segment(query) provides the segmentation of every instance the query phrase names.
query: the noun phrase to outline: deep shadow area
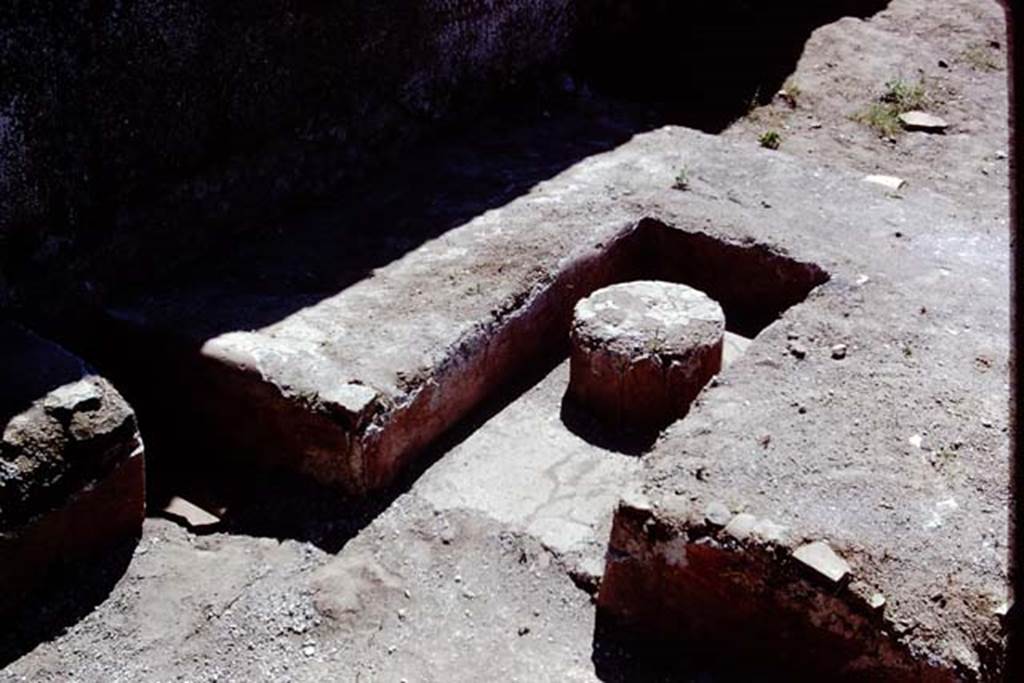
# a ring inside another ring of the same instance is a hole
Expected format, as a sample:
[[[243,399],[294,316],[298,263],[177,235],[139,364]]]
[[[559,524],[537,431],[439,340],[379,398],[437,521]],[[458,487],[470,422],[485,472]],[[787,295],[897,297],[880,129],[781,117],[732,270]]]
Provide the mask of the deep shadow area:
[[[133,538],[119,544],[104,554],[56,570],[43,587],[18,598],[18,606],[5,614],[6,627],[0,631],[0,669],[29,652],[39,644],[53,639],[81,620],[106,599],[125,572],[132,559],[139,538]]]
[[[768,662],[744,661],[718,653],[711,653],[699,645],[657,637],[650,634],[642,634],[618,624],[602,612],[598,610],[595,623],[591,658],[597,678],[606,683],[744,683],[748,681],[805,680],[794,671],[781,669],[781,662],[772,661],[770,671],[765,668]]]
[[[586,408],[580,405],[566,393],[563,397],[559,417],[567,429],[587,442],[606,450],[632,456],[639,456],[649,451],[657,440],[660,430],[615,430],[587,412]]]
[[[672,0],[599,0],[586,16],[578,58],[580,71],[606,92],[637,101],[657,103],[668,113],[671,122],[717,133],[754,106],[769,101],[792,73],[813,30],[846,16],[865,18],[884,9],[890,0],[783,0],[779,2],[759,2],[748,0],[720,0],[716,2],[680,2]]]

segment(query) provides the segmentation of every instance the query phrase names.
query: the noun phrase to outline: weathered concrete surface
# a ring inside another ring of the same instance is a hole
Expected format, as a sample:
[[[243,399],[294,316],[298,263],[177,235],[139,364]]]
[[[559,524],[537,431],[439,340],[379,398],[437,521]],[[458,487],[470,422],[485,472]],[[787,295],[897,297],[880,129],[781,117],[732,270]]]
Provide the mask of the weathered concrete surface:
[[[873,624],[918,665],[925,661],[940,676],[998,679],[1003,636],[999,613],[1006,600],[1009,475],[1008,426],[1008,283],[1005,223],[962,222],[959,206],[923,192],[908,192],[904,199],[854,199],[856,182],[812,171],[808,177],[792,159],[708,154],[686,158],[687,167],[699,166],[709,185],[693,188],[697,194],[722,197],[721,187],[749,210],[732,218],[734,201],[715,209],[716,225],[742,226],[757,240],[785,241],[793,252],[826,266],[833,279],[760,335],[743,359],[720,378],[687,419],[670,429],[647,460],[646,488],[654,501],[673,499],[653,515],[674,531],[662,537],[620,535],[612,550],[604,605],[630,622],[672,620],[684,632],[728,596],[697,608],[684,597],[673,602],[673,565],[695,544],[704,547],[691,514],[719,502],[732,514],[744,512],[786,529],[778,566],[784,566],[789,551],[805,541],[825,540],[852,566],[851,589],[840,593],[854,612],[876,591],[886,598],[885,606]],[[858,660],[872,645],[853,637],[827,665],[849,672],[867,664]],[[694,222],[698,199],[660,206],[660,219],[675,226]],[[831,349],[838,343],[849,347],[845,356],[836,359]],[[709,629],[701,635],[728,638],[728,630]],[[859,206],[856,217],[830,207]],[[772,191],[787,184],[802,194]],[[773,634],[784,645],[792,632]],[[657,603],[658,616],[644,609]],[[639,581],[630,589],[627,575]],[[631,594],[620,601],[617,590]]]
[[[579,405],[607,423],[622,428],[659,429],[684,416],[693,400],[710,378],[721,370],[726,317],[720,306],[704,293],[684,285],[639,279],[603,288],[576,303],[570,332],[571,346],[571,374],[569,394]]]
[[[641,462],[634,456],[613,452],[576,434],[565,424],[562,405],[569,383],[569,366],[565,361],[543,379],[448,452],[418,480],[413,490],[438,510],[473,510],[540,541],[581,583],[594,585],[603,572],[605,547],[611,528],[611,513],[620,497],[639,493]]]
[[[144,511],[144,482],[142,444],[131,408],[109,383],[89,369],[81,359],[11,323],[0,321],[0,354],[5,359],[0,369],[0,423],[3,427],[0,454],[0,579],[5,587],[0,602],[3,611],[44,578],[57,563],[75,560],[102,550],[139,531]]]

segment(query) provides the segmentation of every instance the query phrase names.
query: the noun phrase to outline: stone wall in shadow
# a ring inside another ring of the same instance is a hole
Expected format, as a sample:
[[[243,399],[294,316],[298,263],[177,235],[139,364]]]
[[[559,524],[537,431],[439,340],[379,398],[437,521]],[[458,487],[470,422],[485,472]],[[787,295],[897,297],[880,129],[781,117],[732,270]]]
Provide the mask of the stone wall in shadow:
[[[268,210],[286,210],[289,202],[326,192],[454,115],[471,112],[529,74],[560,61],[570,43],[575,19],[574,0],[523,0],[491,2],[476,0],[382,0],[375,2],[308,0],[145,1],[9,0],[0,7],[0,308],[17,304],[19,292],[37,300],[66,298],[69,288],[84,296],[107,280],[133,281],[203,251],[210,236],[256,226]]]
[[[792,70],[813,28],[846,15],[866,16],[886,6],[886,0],[677,2],[668,0],[381,0],[377,2],[328,2],[324,0],[267,0],[211,2],[11,0],[0,8],[0,309],[59,317],[58,305],[101,301],[108,290],[137,285],[331,195],[386,162],[400,160],[418,140],[451,131],[481,113],[528,107],[540,113],[553,105],[544,98],[567,80],[573,93],[594,92],[657,107],[660,118],[636,129],[673,122],[716,131],[745,111],[753,99],[770,97]]]

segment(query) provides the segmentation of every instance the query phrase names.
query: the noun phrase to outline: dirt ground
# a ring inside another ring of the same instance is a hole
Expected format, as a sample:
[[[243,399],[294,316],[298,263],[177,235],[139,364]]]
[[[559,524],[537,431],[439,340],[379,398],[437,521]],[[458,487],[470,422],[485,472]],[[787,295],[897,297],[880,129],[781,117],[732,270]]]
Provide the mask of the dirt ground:
[[[1002,5],[994,0],[955,0],[938,4],[895,0],[884,10],[866,20],[846,18],[818,29],[810,38],[795,69],[782,88],[794,91],[791,97],[777,95],[768,105],[756,107],[722,133],[727,137],[755,139],[765,131],[776,130],[782,135],[781,150],[825,167],[842,167],[868,174],[892,175],[952,198],[970,213],[1007,226],[1009,130],[1008,126],[1006,29]],[[887,91],[887,84],[896,81],[924,87],[923,108],[944,118],[951,125],[945,135],[900,132],[890,136],[856,119]]]
[[[485,411],[438,448],[427,472],[384,508],[356,506],[332,493],[286,482],[249,481],[253,495],[233,518],[218,527],[192,528],[153,509],[138,543],[123,547],[95,566],[79,569],[42,597],[0,636],[0,679],[13,681],[258,680],[468,681],[473,680],[726,680],[737,674],[688,651],[652,653],[621,644],[603,631],[591,601],[615,500],[640,488],[642,459],[603,451],[565,428],[557,413],[567,368],[558,365]],[[1002,7],[993,0],[897,0],[868,20],[847,18],[819,28],[808,42],[783,95],[751,111],[720,134],[727,140],[752,147],[767,130],[781,134],[780,152],[817,167],[903,177],[910,191],[927,190],[952,200],[962,224],[975,225],[983,238],[1004,239],[1009,225],[1006,33]],[[970,422],[967,439],[953,425],[925,425],[927,440],[981,449],[982,459],[996,461],[1005,451],[1006,384],[985,374],[970,397],[942,394],[950,423]],[[951,123],[945,136],[907,131],[885,136],[857,118],[876,102],[895,78],[924,88],[923,106]],[[1005,321],[968,332],[978,372],[1005,373]],[[582,111],[605,111],[600,128],[608,141],[623,138],[634,122],[619,123],[619,106],[591,93]],[[977,277],[998,278],[985,291],[1006,292],[1005,267],[988,267],[979,259]],[[573,111],[547,119],[548,135],[594,129],[549,121],[573,120]],[[1006,541],[993,530],[987,549],[1005,565]],[[1005,314],[1005,296],[976,307],[984,316]],[[919,353],[955,354],[948,341],[932,346],[918,338]],[[686,169],[697,192],[707,179],[696,162]],[[1005,490],[980,494],[999,515]],[[989,252],[957,234],[965,253],[983,256]],[[488,283],[472,272],[464,274],[467,291]],[[467,202],[450,213],[475,215],[485,208]],[[917,244],[939,248],[941,240],[914,232]],[[874,422],[850,430],[868,440]],[[505,191],[514,196],[529,189],[511,181]],[[404,253],[415,245],[398,243],[393,253]],[[333,274],[333,284],[359,273]],[[800,319],[805,337],[815,323]],[[556,174],[538,164],[533,175]],[[958,485],[992,485],[980,479]]]

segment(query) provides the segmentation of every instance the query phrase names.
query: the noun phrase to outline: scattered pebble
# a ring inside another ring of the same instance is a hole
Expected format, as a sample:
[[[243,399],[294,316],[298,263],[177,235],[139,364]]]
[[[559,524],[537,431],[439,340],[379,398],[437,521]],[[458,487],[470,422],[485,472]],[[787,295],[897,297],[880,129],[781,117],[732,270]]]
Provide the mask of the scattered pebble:
[[[766,519],[760,519],[754,526],[752,530],[753,536],[766,543],[783,543],[785,536],[786,528],[771,521]]]
[[[744,540],[750,536],[758,520],[754,515],[747,513],[739,513],[724,527],[724,533],[738,540]]]
[[[914,434],[907,439],[910,445],[916,448],[921,449],[923,441],[922,436],[918,434]]]
[[[933,133],[943,132],[949,127],[949,123],[937,116],[921,111],[912,111],[899,114],[899,120],[905,129]]]
[[[847,354],[847,345],[840,343],[835,345],[831,349],[831,357],[836,360],[841,360],[845,358]]]
[[[730,511],[726,505],[718,501],[714,501],[709,504],[705,510],[705,520],[710,524],[717,526],[725,526],[729,521],[732,515]]]
[[[840,582],[851,570],[849,564],[842,558],[836,554],[825,541],[817,541],[800,546],[792,555],[797,561],[814,570],[832,582]]]
[[[793,341],[788,344],[788,350],[791,355],[798,359],[803,359],[807,356],[807,351],[805,347],[797,342]]]
[[[879,185],[893,191],[897,191],[907,184],[904,179],[895,176],[885,175],[867,175],[861,181]]]

